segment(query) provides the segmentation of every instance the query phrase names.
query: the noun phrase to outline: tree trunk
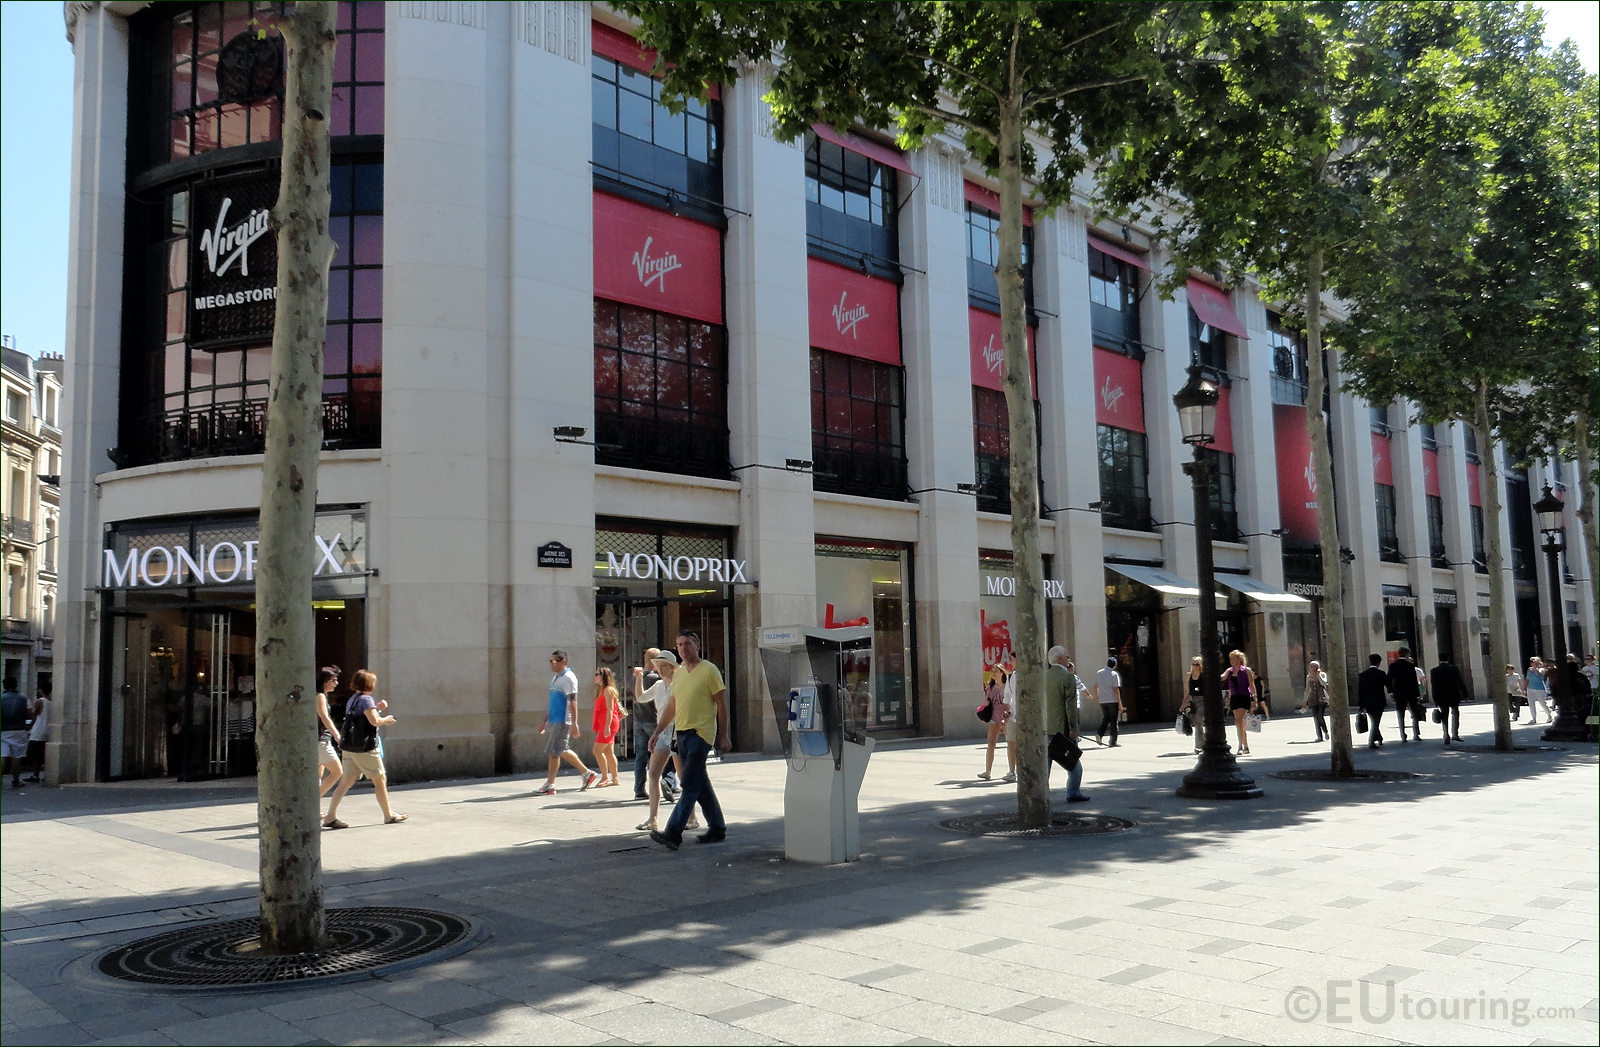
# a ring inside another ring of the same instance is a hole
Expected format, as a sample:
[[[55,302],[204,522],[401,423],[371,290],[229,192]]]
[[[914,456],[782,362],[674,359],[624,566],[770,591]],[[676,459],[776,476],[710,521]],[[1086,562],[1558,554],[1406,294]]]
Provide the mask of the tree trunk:
[[[261,563],[256,577],[258,612],[258,798],[261,942],[264,953],[286,955],[319,951],[325,938],[317,789],[314,621],[311,607],[318,461],[322,442],[321,400],[329,269],[334,248],[330,236],[330,152],[327,116],[331,106],[335,5],[327,2],[299,2],[281,24],[288,55],[280,191],[274,213],[278,242],[278,272],[260,528]]]
[[[1322,662],[1329,679],[1328,694],[1331,739],[1331,773],[1340,779],[1354,774],[1343,608],[1342,564],[1335,506],[1331,453],[1322,406],[1328,381],[1322,355],[1322,294],[1324,254],[1318,249],[1308,259],[1305,308],[1309,375],[1306,420],[1317,484],[1317,501],[1324,590],[1322,612],[1326,648]]]
[[[1597,525],[1594,448],[1589,445],[1589,420],[1581,415],[1574,420],[1574,440],[1573,445],[1577,475],[1577,485],[1581,490],[1581,498],[1576,514],[1581,526],[1587,563],[1588,583],[1586,594],[1591,601],[1591,609],[1600,609],[1600,529]],[[1579,651],[1580,660],[1589,652]]]
[[[1487,406],[1487,383],[1480,379],[1475,400],[1475,416],[1473,422],[1482,472],[1480,487],[1483,499],[1485,542],[1489,578],[1491,615],[1489,627],[1491,631],[1490,692],[1494,707],[1495,749],[1509,752],[1513,746],[1508,693],[1505,687],[1496,685],[1495,669],[1511,663],[1507,642],[1508,633],[1503,550],[1500,539],[1500,525],[1502,509],[1499,457],[1496,453],[1493,429]]]
[[[1043,695],[1045,666],[1043,576],[1040,533],[1038,436],[1026,325],[1026,305],[1022,254],[1023,214],[1021,176],[1022,112],[1019,96],[1015,94],[1000,105],[1000,221],[997,272],[1005,368],[1003,383],[1009,417],[1011,528],[1016,586],[1016,631],[1013,638],[1017,678],[1016,708],[1018,751],[1018,818],[1022,828],[1039,828],[1050,824],[1049,779],[1045,752]]]

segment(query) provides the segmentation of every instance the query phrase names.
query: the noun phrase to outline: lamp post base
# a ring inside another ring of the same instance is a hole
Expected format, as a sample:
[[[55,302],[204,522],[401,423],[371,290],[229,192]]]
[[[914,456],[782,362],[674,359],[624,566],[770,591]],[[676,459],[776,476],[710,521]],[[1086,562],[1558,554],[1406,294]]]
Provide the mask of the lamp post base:
[[[1585,721],[1586,717],[1573,710],[1569,710],[1558,703],[1556,719],[1541,736],[1541,741],[1554,742],[1581,742],[1586,740],[1589,728]]]
[[[1185,776],[1176,793],[1178,797],[1199,799],[1236,800],[1261,798],[1264,794],[1252,777],[1240,770],[1232,754],[1226,751],[1215,755],[1209,751],[1203,753],[1195,769]]]

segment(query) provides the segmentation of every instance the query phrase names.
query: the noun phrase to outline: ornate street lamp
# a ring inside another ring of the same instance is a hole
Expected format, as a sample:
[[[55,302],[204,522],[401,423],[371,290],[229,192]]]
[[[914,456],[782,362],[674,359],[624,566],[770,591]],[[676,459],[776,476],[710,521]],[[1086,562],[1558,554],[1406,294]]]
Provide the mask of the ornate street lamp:
[[[1200,591],[1200,631],[1205,727],[1205,743],[1194,770],[1185,776],[1176,794],[1181,797],[1211,799],[1257,799],[1264,794],[1251,777],[1240,770],[1229,746],[1221,693],[1212,542],[1210,472],[1204,449],[1214,441],[1216,409],[1221,394],[1217,384],[1205,376],[1205,370],[1196,361],[1188,369],[1188,381],[1173,397],[1184,442],[1194,447],[1193,460],[1183,466],[1193,484],[1198,580]]]
[[[1563,502],[1555,497],[1550,486],[1545,483],[1541,498],[1533,504],[1539,528],[1545,539],[1542,548],[1547,557],[1553,637],[1554,667],[1548,676],[1547,685],[1557,710],[1557,717],[1541,738],[1547,741],[1582,740],[1586,731],[1582,714],[1571,708],[1573,698],[1564,684],[1566,669],[1565,621],[1563,611],[1559,557],[1564,544]]]

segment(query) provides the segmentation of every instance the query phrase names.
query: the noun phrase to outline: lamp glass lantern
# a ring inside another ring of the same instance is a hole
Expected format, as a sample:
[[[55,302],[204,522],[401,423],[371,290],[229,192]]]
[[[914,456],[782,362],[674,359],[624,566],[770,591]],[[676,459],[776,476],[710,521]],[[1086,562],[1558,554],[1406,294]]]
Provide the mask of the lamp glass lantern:
[[[1178,412],[1183,442],[1193,445],[1206,445],[1214,442],[1216,427],[1216,410],[1220,397],[1220,391],[1217,384],[1204,375],[1204,369],[1195,363],[1188,368],[1188,381],[1172,398]]]
[[[1537,518],[1539,528],[1544,536],[1548,547],[1559,547],[1564,533],[1563,515],[1564,505],[1562,501],[1555,497],[1550,486],[1545,484],[1542,495],[1532,506]]]

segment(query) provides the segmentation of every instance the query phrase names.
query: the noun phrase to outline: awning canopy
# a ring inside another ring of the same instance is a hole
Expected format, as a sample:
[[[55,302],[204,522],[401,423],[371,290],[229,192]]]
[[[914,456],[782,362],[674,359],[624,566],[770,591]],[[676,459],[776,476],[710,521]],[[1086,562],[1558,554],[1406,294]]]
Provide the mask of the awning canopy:
[[[1275,605],[1277,609],[1288,611],[1308,611],[1312,608],[1309,600],[1247,575],[1217,572],[1215,576],[1217,583],[1259,603]]]
[[[1127,263],[1138,269],[1149,272],[1150,265],[1147,259],[1142,255],[1129,248],[1121,246],[1103,238],[1090,234],[1088,238],[1089,247]]]
[[[1117,563],[1105,563],[1107,569],[1148,587],[1161,594],[1163,605],[1168,607],[1198,605],[1200,590],[1196,583],[1160,568],[1151,566]]]
[[[1248,339],[1248,330],[1239,319],[1228,294],[1197,279],[1191,277],[1186,284],[1188,303],[1200,320],[1209,326],[1220,329],[1243,339]]]
[[[818,123],[813,125],[813,132],[823,140],[909,175],[913,174],[912,168],[903,154],[892,148],[851,132],[838,132],[826,124]]]

